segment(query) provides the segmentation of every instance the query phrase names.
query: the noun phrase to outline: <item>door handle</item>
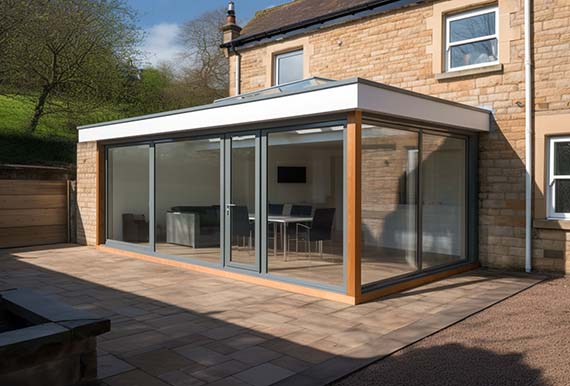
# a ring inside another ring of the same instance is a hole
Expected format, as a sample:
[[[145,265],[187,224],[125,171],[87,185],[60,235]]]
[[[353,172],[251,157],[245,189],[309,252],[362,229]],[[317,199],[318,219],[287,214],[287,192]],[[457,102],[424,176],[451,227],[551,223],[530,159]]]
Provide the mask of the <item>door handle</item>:
[[[229,216],[231,213],[231,208],[237,206],[236,204],[230,203],[231,204],[226,204],[226,214]]]

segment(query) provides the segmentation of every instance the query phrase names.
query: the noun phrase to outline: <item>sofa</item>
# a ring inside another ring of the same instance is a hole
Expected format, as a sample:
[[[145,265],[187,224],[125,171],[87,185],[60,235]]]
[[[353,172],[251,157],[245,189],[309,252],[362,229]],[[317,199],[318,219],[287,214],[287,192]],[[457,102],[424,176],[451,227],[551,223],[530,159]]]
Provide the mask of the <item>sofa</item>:
[[[220,210],[219,206],[176,206],[167,211],[166,218],[166,239],[167,243],[187,246],[195,248],[220,247]]]

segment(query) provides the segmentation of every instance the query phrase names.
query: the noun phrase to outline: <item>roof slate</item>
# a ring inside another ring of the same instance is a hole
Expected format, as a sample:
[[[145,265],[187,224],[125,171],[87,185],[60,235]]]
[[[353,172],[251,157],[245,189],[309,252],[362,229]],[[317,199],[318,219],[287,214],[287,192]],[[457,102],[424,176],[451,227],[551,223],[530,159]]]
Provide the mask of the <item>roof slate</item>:
[[[242,30],[241,37],[255,35],[294,24],[340,11],[369,3],[375,3],[378,1],[366,0],[294,0],[279,6],[257,12],[254,17]]]

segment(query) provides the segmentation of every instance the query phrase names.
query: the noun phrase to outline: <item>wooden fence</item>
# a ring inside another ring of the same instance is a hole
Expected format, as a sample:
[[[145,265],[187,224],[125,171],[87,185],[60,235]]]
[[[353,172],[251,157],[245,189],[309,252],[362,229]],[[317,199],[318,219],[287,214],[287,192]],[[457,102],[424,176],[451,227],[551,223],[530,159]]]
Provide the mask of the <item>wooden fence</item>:
[[[69,192],[70,186],[69,181],[63,180],[46,181],[34,180],[0,180],[0,248],[18,247],[69,242],[70,238],[69,216],[70,196]]]

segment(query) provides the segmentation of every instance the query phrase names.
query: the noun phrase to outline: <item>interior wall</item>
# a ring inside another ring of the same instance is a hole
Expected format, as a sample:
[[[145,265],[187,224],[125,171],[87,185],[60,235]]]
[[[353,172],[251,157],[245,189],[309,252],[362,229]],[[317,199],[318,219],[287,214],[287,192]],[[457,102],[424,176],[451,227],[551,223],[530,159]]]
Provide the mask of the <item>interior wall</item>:
[[[269,146],[268,157],[268,198],[271,204],[285,204],[287,209],[293,204],[310,205],[314,208],[336,208],[334,228],[341,231],[343,224],[343,180],[344,176],[343,151],[342,143],[331,145],[327,143],[322,145],[314,144],[290,147],[286,145],[278,146]],[[278,166],[295,166],[306,167],[307,177],[307,183],[278,183],[277,174]]]

